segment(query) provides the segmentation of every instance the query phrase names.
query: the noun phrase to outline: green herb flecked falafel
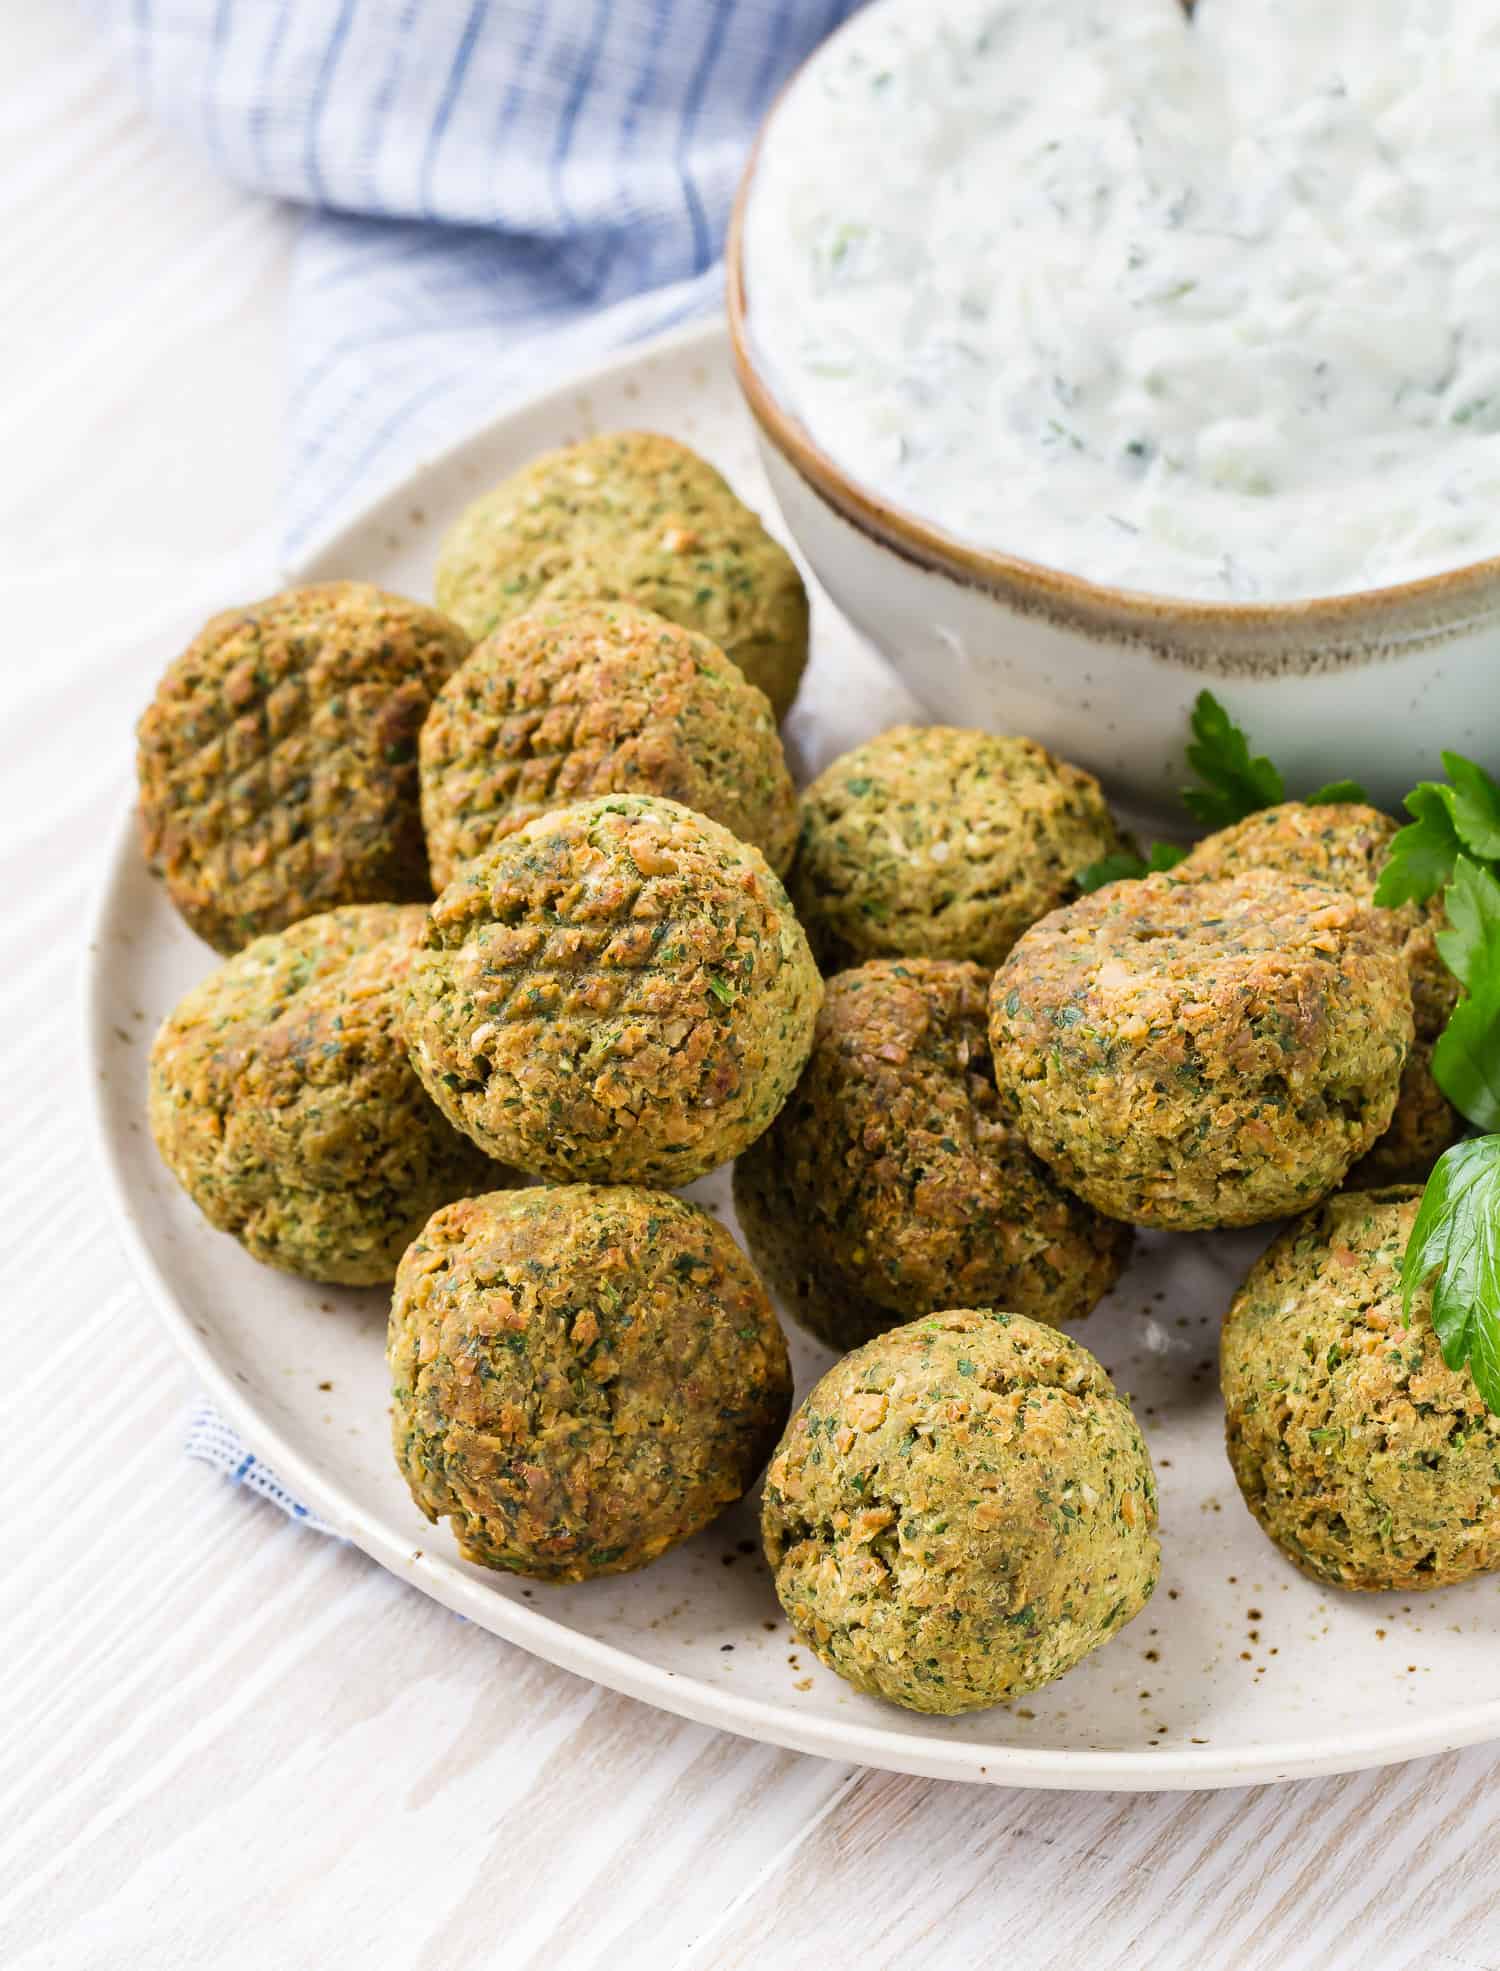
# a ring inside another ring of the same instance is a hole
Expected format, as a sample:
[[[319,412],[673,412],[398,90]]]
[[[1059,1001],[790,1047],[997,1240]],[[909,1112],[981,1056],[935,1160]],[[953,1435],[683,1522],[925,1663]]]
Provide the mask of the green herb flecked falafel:
[[[734,1201],[751,1251],[787,1310],[832,1347],[852,1348],[884,1330],[935,1309],[964,1305],[1004,1308],[1055,1323],[1083,1317],[1118,1278],[1131,1244],[1129,1232],[1064,1192],[1003,1115],[990,1056],[987,1022],[988,973],[960,960],[877,960],[829,980],[808,1066],[779,1117],[735,1165]]]
[[[572,1581],[639,1568],[706,1525],[750,1488],[787,1417],[792,1387],[785,1342],[760,1283],[728,1232],[700,1208],[666,1194],[626,1187],[537,1187],[464,1200],[436,1214],[401,1261],[391,1312],[389,1343],[395,1457],[427,1518],[449,1517],[463,1554],[477,1563],[553,1581]]]
[[[807,661],[809,602],[795,564],[714,468],[684,445],[657,433],[605,433],[541,455],[467,509],[442,544],[435,581],[437,602],[477,640],[538,605],[627,601],[709,637],[770,700],[778,719],[789,711]]]
[[[468,636],[438,612],[362,583],[336,582],[296,588],[213,618],[164,675],[138,727],[139,810],[146,857],[191,928],[222,954],[233,953],[255,938],[344,903],[421,900],[431,894],[419,810],[417,739],[435,692],[469,651]]]
[[[257,1260],[317,1280],[364,1286],[390,1281],[403,1248],[434,1209],[472,1188],[494,1189],[506,1173],[445,1121],[410,1069],[398,1024],[406,977],[426,919],[422,906],[364,905],[321,914],[252,943],[188,993],[161,1026],[150,1055],[149,1116],[154,1139],[165,1162],[210,1222],[238,1239]]]
[[[1372,1591],[1435,1588],[1500,1568],[1500,1418],[1489,1414],[1470,1373],[1444,1365],[1425,1289],[1414,1298],[1409,1326],[1403,1317],[1400,1269],[1422,1194],[1414,1187],[1342,1193],[1288,1227],[1251,1269],[1226,1318],[1220,1341],[1228,1456],[1246,1503],[1266,1533],[1303,1572],[1335,1586]]]
[[[831,1368],[794,1415],[766,1473],[762,1529],[778,1595],[798,1637],[857,1688],[918,1711],[952,1715],[1022,1695],[1063,1674],[1135,1616],[1154,1590],[1159,1567],[1155,1481],[1148,1452],[1131,1412],[1091,1353],[1056,1330],[1018,1315],[962,1311],[936,1314],[881,1335]]]
[[[949,726],[895,726],[832,763],[802,794],[799,847],[788,887],[821,966],[832,973],[874,957],[925,955],[998,965],[1027,926],[1077,893],[1076,871],[1119,847],[1119,834],[1093,777],[1055,757],[1033,741]]]
[[[708,639],[627,604],[541,609],[513,619],[476,648],[440,691],[421,733],[422,810],[435,887],[442,888],[463,865],[540,812],[613,791],[662,796],[702,812],[761,849],[779,874],[790,861],[797,828],[796,797],[768,702]]]
[[[1182,1230],[1253,1224],[1305,1207],[1334,1189],[1389,1125],[1413,1032],[1409,975],[1387,919],[1345,893],[1265,870],[1195,884],[1164,875],[1113,884],[1045,918],[1021,939],[991,988],[991,1031],[996,1077],[1029,1145],[1064,1184],[1102,1212],[1130,1223]]]
[[[542,814],[464,870],[433,904],[423,949],[413,965],[407,1029],[413,1064],[442,1110],[487,1150],[533,1174],[558,1179],[686,1184],[734,1156],[767,1126],[796,1082],[809,1051],[822,985],[784,891],[759,851],[676,802],[620,794]]]
[[[1339,889],[1374,907],[1374,894],[1399,825],[1392,817],[1361,803],[1308,804],[1292,801],[1259,811],[1201,841],[1172,873],[1179,881],[1218,878],[1260,867]],[[1415,1035],[1391,1125],[1350,1175],[1355,1188],[1425,1178],[1435,1161],[1464,1131],[1463,1119],[1443,1095],[1432,1074],[1432,1052],[1458,996],[1458,985],[1438,955],[1435,938],[1446,922],[1441,901],[1406,903],[1388,917],[1401,942],[1412,989]]]

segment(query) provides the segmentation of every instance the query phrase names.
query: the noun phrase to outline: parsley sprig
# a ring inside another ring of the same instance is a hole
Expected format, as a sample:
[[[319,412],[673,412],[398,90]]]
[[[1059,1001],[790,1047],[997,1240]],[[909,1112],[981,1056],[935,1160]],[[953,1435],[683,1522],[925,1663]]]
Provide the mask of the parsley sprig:
[[[1405,799],[1412,822],[1396,834],[1375,894],[1376,903],[1393,907],[1412,901],[1425,902],[1441,894],[1448,925],[1436,938],[1440,955],[1462,992],[1434,1051],[1433,1071],[1440,1088],[1459,1111],[1480,1130],[1500,1133],[1500,785],[1480,765],[1455,752],[1442,754],[1447,781],[1420,783]],[[1496,1293],[1496,1320],[1500,1323],[1500,1290]]]
[[[1200,692],[1191,717],[1192,740],[1187,749],[1187,762],[1202,784],[1182,790],[1183,804],[1200,823],[1211,830],[1226,827],[1265,807],[1276,805],[1286,797],[1284,777],[1267,757],[1251,755],[1248,739],[1211,692]]]
[[[1500,878],[1500,786],[1482,767],[1455,752],[1442,753],[1447,782],[1421,782],[1406,798],[1404,804],[1414,820],[1396,834],[1374,898],[1379,905],[1394,906],[1409,901],[1424,902],[1453,880],[1459,857],[1467,857]]]
[[[1252,754],[1247,736],[1210,691],[1200,691],[1190,718],[1191,738],[1185,757],[1198,782],[1181,790],[1182,804],[1199,823],[1210,830],[1221,829],[1285,799],[1285,779],[1268,757]],[[1157,841],[1144,859],[1128,849],[1113,853],[1081,869],[1076,880],[1086,894],[1109,883],[1169,870],[1182,860],[1188,851],[1176,843]],[[1309,804],[1368,801],[1367,792],[1357,781],[1346,779],[1329,783],[1307,797]]]
[[[1396,835],[1374,899],[1390,906],[1442,896],[1448,926],[1436,938],[1440,956],[1462,991],[1433,1052],[1433,1077],[1457,1110],[1482,1133],[1445,1151],[1428,1178],[1403,1263],[1401,1294],[1408,1319],[1417,1290],[1431,1283],[1431,1316],[1446,1364],[1455,1371],[1467,1365],[1488,1409],[1500,1414],[1500,1005],[1500,785],[1480,766],[1455,752],[1441,755],[1447,781],[1420,783],[1405,799],[1412,821]]]

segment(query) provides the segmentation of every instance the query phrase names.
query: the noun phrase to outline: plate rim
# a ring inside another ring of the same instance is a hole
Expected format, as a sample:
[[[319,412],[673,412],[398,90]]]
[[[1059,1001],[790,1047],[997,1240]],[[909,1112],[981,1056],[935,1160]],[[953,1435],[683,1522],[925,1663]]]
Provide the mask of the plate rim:
[[[1179,1791],[1253,1785],[1370,1769],[1500,1738],[1500,1698],[1454,1710],[1443,1723],[1418,1719],[1373,1737],[1346,1733],[1275,1740],[1227,1755],[1209,1746],[1138,1751],[1036,1748],[912,1734],[800,1712],[794,1706],[736,1694],[696,1676],[663,1669],[625,1648],[593,1638],[471,1577],[446,1555],[414,1548],[303,1455],[230,1375],[170,1285],[134,1215],[127,1142],[116,1140],[101,1090],[107,1061],[104,955],[119,889],[139,854],[132,787],[122,787],[122,818],[103,857],[84,922],[77,1007],[84,1043],[80,1054],[87,1133],[114,1231],[157,1317],[211,1398],[291,1491],[390,1574],[488,1631],[576,1675],[694,1722],[800,1752],[883,1770],[984,1784],[1060,1790]],[[529,396],[520,397],[382,485],[361,507],[277,566],[283,585],[306,579],[310,566],[341,549],[389,501],[522,415],[559,410],[581,391],[617,384],[649,359],[697,358],[729,365],[728,329],[721,313],[640,341]]]

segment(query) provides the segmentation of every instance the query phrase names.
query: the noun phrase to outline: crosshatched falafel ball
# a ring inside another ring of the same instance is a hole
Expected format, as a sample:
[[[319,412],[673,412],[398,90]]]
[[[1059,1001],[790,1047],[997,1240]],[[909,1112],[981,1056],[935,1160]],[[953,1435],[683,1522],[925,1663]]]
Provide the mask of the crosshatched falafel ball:
[[[426,918],[421,905],[341,907],[254,942],[189,992],[159,1029],[150,1060],[149,1120],[160,1155],[206,1217],[264,1263],[316,1280],[363,1286],[389,1282],[407,1242],[437,1207],[473,1188],[494,1189],[507,1175],[439,1114],[410,1068],[397,1024],[407,975]]]
[[[877,960],[829,980],[807,1069],[777,1120],[735,1165],[734,1202],[752,1254],[785,1308],[831,1347],[846,1350],[919,1315],[960,1304],[1004,1308],[1055,1323],[1084,1316],[1117,1280],[1130,1248],[1130,1232],[1064,1192],[1001,1113],[986,1029],[989,974],[961,960]]]
[[[758,850],[676,802],[621,794],[543,814],[472,864],[444,890],[430,912],[425,943],[412,972],[407,1033],[414,1065],[443,1112],[491,1153],[538,1176],[613,1182],[688,1183],[739,1153],[768,1125],[795,1084],[810,1048],[822,984],[783,889]]]
[[[1055,1329],[1015,1314],[962,1311],[934,1314],[865,1343],[828,1372],[795,1413],[766,1473],[763,1536],[778,1595],[797,1635],[833,1670],[860,1689],[923,1713],[956,1714],[1022,1695],[1062,1675],[1137,1615],[1155,1588],[1159,1567],[1156,1490],[1149,1453],[1128,1406],[1092,1354]]]
[[[1407,969],[1386,920],[1345,893],[1264,870],[1197,884],[1163,876],[1112,884],[1042,920],[1024,936],[992,984],[991,1031],[997,1079],[1028,1143],[1063,1183],[1101,1211],[1130,1223],[1182,1230],[1251,1224],[1304,1208],[1336,1187],[1389,1124],[1413,1031]]]
[[[769,699],[779,719],[793,703],[807,658],[809,622],[808,596],[794,563],[717,471],[687,447],[657,433],[606,433],[542,455],[467,509],[442,544],[435,581],[436,599],[477,641],[536,605],[629,601],[710,638]]]
[[[832,763],[802,794],[800,843],[789,888],[824,971],[844,969],[871,957],[927,955],[998,965],[1028,925],[1077,893],[1076,872],[1121,844],[1097,781],[1032,741],[949,726],[895,726]]]
[[[796,798],[769,703],[707,638],[625,603],[544,609],[514,618],[476,648],[440,691],[421,733],[422,810],[434,885],[441,889],[463,865],[540,812],[599,794],[625,792],[664,796],[704,813],[759,848],[780,874],[790,861],[797,830]]]
[[[750,1489],[791,1407],[791,1379],[785,1343],[762,1286],[729,1233],[701,1209],[671,1195],[626,1187],[563,1186],[463,1199],[436,1214],[402,1259],[392,1304],[388,1342],[396,1458],[427,1519],[449,1517],[463,1555],[477,1563],[556,1582],[639,1568],[703,1527]]]
[[[1292,801],[1263,810],[1202,840],[1173,873],[1182,881],[1231,876],[1252,868],[1269,869],[1343,890],[1370,906],[1399,823],[1381,811],[1360,803],[1310,804]],[[1401,942],[1411,981],[1415,1032],[1392,1123],[1350,1177],[1356,1188],[1425,1178],[1438,1157],[1465,1131],[1463,1119],[1443,1095],[1432,1074],[1432,1051],[1456,1000],[1459,987],[1440,959],[1434,937],[1446,923],[1440,900],[1426,904],[1408,903],[1385,914]]]
[[[417,900],[430,894],[419,810],[417,739],[434,694],[470,649],[466,634],[438,612],[361,583],[339,582],[300,587],[212,619],[165,674],[138,728],[139,807],[146,857],[190,927],[222,954],[328,908],[350,903]]]
[[[1373,1591],[1431,1589],[1500,1568],[1500,1419],[1489,1414],[1469,1372],[1446,1367],[1431,1321],[1429,1292],[1414,1296],[1410,1326],[1403,1321],[1400,1268],[1422,1195],[1414,1186],[1341,1193],[1287,1228],[1253,1267],[1226,1316],[1220,1342],[1228,1456],[1246,1503],[1266,1533],[1303,1572],[1334,1586]]]

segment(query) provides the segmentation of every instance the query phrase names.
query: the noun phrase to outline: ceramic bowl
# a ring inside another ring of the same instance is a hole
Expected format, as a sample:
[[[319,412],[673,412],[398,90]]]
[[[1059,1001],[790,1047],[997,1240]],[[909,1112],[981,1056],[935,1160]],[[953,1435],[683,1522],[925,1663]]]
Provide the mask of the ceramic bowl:
[[[1350,775],[1362,780],[1379,803],[1392,809],[1418,780],[1440,773],[1439,751],[1449,747],[1493,762],[1500,751],[1500,558],[1379,590],[1277,604],[1202,602],[1114,588],[958,539],[888,502],[849,476],[780,400],[755,344],[754,269],[746,264],[746,219],[760,160],[777,143],[778,104],[769,115],[741,180],[727,248],[728,319],[737,378],[758,430],[765,467],[791,532],[823,585],[938,720],[1030,735],[1097,773],[1116,797],[1148,815],[1176,816],[1189,712],[1199,691],[1210,688],[1285,774],[1292,794]]]

